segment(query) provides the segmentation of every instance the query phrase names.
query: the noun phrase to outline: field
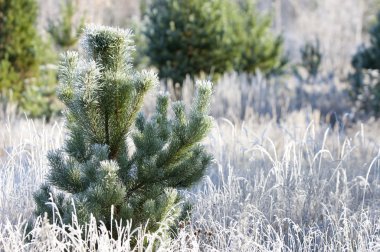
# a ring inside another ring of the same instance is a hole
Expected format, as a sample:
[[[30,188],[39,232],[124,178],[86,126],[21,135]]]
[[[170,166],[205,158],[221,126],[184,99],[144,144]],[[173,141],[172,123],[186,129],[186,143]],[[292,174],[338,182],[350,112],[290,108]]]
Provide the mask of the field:
[[[177,204],[191,203],[191,210],[186,221],[176,222],[169,213],[156,232],[149,232],[146,225],[133,230],[131,221],[113,222],[112,231],[107,230],[106,225],[93,218],[85,225],[80,224],[74,212],[71,224],[63,224],[62,217],[57,213],[54,202],[50,202],[55,224],[51,224],[46,216],[41,216],[33,223],[35,204],[33,194],[45,183],[49,167],[47,157],[48,152],[62,147],[67,137],[64,118],[54,115],[47,119],[31,119],[19,111],[16,105],[4,101],[0,94],[0,251],[10,252],[15,251],[261,251],[380,251],[380,119],[360,109],[350,96],[350,84],[347,76],[353,71],[350,61],[358,46],[369,41],[368,31],[380,6],[378,0],[323,0],[319,1],[299,0],[279,0],[271,1],[257,0],[259,12],[271,11],[273,18],[272,31],[283,36],[285,51],[290,60],[283,74],[268,79],[259,71],[250,75],[233,72],[225,73],[214,85],[210,114],[213,118],[212,130],[202,142],[214,158],[203,179],[189,190],[180,190],[183,200]],[[83,13],[86,17],[86,22],[123,27],[134,27],[141,17],[141,1],[106,0],[86,1],[76,1],[79,13],[73,18],[75,25]],[[318,38],[323,56],[317,75],[311,78],[301,65],[300,47]],[[59,14],[58,1],[52,0],[40,1],[37,28],[46,37],[47,20]],[[153,113],[157,94],[167,86],[162,80],[161,85],[148,94],[142,111],[149,117]],[[191,106],[195,88],[188,77],[183,86],[182,97],[185,104]],[[56,62],[38,67],[49,67],[56,71]],[[169,92],[174,100],[176,91],[169,85]],[[114,213],[113,207],[110,212],[111,221]],[[127,143],[132,142],[128,134]]]
[[[36,239],[29,243],[22,243],[26,235],[24,225],[32,213],[34,206],[32,194],[43,181],[48,168],[46,158],[47,151],[58,148],[62,145],[65,130],[62,119],[47,124],[40,120],[30,120],[9,114],[1,120],[1,171],[0,218],[1,222],[0,245],[4,251],[56,250],[61,251],[74,248],[81,251],[98,249],[104,251],[129,250],[130,232],[138,232],[140,247],[144,242],[159,250],[208,251],[378,251],[380,247],[380,160],[379,149],[380,143],[378,122],[370,119],[366,123],[342,118],[334,125],[329,124],[322,113],[325,102],[315,103],[313,110],[309,104],[295,110],[294,100],[298,98],[281,94],[292,87],[277,87],[275,83],[268,83],[257,78],[251,85],[240,75],[226,75],[216,87],[211,114],[215,117],[214,126],[205,143],[214,157],[213,165],[208,169],[207,176],[190,192],[182,192],[193,204],[191,220],[183,225],[176,237],[167,237],[163,231],[168,227],[164,222],[161,230],[153,234],[145,233],[143,228],[136,230],[120,229],[119,240],[112,240],[104,228],[96,231],[97,222],[89,223],[87,227],[78,226],[73,218],[73,225],[65,228],[49,224],[41,218],[32,231]],[[328,96],[329,88],[321,85],[311,92],[315,95]],[[152,98],[144,107],[147,114],[151,109]],[[230,91],[232,85],[238,85],[234,92]],[[331,96],[339,97],[339,92]],[[244,109],[244,121],[241,116]]]

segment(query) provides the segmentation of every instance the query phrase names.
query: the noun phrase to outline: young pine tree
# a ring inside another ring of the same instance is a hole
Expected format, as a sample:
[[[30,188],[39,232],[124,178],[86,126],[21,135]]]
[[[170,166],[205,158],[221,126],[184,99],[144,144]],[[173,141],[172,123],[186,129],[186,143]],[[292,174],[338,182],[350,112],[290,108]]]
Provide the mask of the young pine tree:
[[[211,93],[211,82],[199,82],[198,91],[191,109],[187,113],[182,102],[173,103],[173,118],[168,118],[169,100],[167,95],[158,96],[155,114],[149,119],[139,112],[147,92],[158,84],[158,79],[154,73],[143,71],[137,73],[130,64],[132,44],[131,35],[129,31],[106,27],[90,26],[85,29],[81,45],[84,53],[66,52],[60,63],[58,96],[67,107],[65,114],[68,134],[63,148],[50,152],[47,157],[51,168],[47,176],[47,181],[35,195],[37,215],[47,212],[52,220],[52,208],[48,203],[52,197],[64,222],[71,222],[73,208],[70,201],[74,201],[77,214],[81,223],[88,221],[91,214],[110,227],[111,205],[114,210],[114,219],[126,221],[131,219],[135,226],[142,224],[149,220],[148,230],[155,230],[157,223],[174,210],[178,210],[179,195],[177,189],[188,188],[201,178],[211,159],[199,142],[204,138],[211,126],[212,119],[207,114]]]

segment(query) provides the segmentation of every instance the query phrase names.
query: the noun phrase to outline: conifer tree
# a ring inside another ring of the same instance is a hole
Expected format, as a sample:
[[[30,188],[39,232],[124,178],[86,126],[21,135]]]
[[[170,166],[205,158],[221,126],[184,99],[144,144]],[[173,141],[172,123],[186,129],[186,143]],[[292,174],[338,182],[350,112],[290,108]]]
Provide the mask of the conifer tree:
[[[221,74],[233,68],[233,64],[235,59],[238,55],[239,50],[233,32],[234,28],[230,24],[230,18],[228,14],[234,11],[227,2],[226,0],[215,0],[211,1],[197,0],[156,0],[151,3],[147,14],[148,22],[145,34],[147,42],[147,55],[150,59],[151,64],[158,68],[160,78],[172,80],[174,85],[175,83],[182,85],[188,73],[193,79],[201,73],[214,75]]]
[[[0,0],[0,72],[7,74],[0,76],[0,92],[8,92],[10,89],[17,100],[24,89],[23,80],[28,77],[33,76],[38,66],[38,62],[36,53],[37,33],[35,26],[37,15],[37,4],[35,0]],[[12,79],[10,80],[7,79],[8,74]]]
[[[239,72],[254,74],[259,70],[266,75],[280,72],[288,60],[283,56],[283,40],[281,36],[274,35],[271,31],[271,17],[268,15],[260,15],[255,6],[255,1],[249,0],[238,0],[239,11],[237,18],[240,19],[240,26],[236,29],[235,33],[239,38],[240,57],[236,58],[235,69]]]
[[[142,224],[149,220],[148,230],[154,230],[162,219],[174,209],[179,210],[176,206],[180,198],[177,189],[187,188],[197,182],[202,176],[211,159],[200,143],[210,129],[212,120],[207,114],[211,93],[211,82],[199,82],[197,94],[190,111],[186,111],[184,104],[180,102],[172,103],[173,116],[169,118],[169,95],[163,94],[158,97],[155,114],[149,119],[139,112],[147,92],[159,83],[155,73],[145,71],[137,72],[131,65],[132,40],[130,31],[100,26],[90,26],[85,29],[81,43],[83,54],[68,51],[62,58],[59,68],[59,82],[58,95],[67,107],[65,114],[68,134],[63,148],[49,152],[48,157],[50,168],[47,177],[47,182],[34,195],[37,207],[36,214],[47,212],[52,220],[52,210],[48,203],[52,197],[64,222],[70,222],[73,208],[70,200],[74,201],[77,215],[82,223],[88,221],[91,213],[110,228],[110,215],[112,205],[114,219],[126,221],[131,219],[135,226]]]

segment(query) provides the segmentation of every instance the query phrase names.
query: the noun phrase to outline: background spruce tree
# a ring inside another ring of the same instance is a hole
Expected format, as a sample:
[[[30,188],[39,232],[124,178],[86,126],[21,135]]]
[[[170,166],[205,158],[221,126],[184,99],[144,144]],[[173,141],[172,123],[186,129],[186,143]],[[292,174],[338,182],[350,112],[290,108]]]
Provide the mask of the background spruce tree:
[[[281,36],[274,35],[271,30],[272,23],[270,15],[263,15],[258,12],[254,1],[250,0],[237,0],[239,10],[235,19],[241,19],[236,23],[241,24],[235,28],[235,34],[238,38],[239,57],[236,58],[235,69],[239,72],[243,72],[253,74],[258,70],[267,75],[281,72],[287,61],[283,54],[283,40]]]
[[[73,209],[71,203],[74,199],[77,214],[81,223],[88,221],[91,213],[110,228],[111,205],[114,209],[114,219],[132,220],[135,227],[149,220],[148,230],[154,230],[164,217],[178,210],[179,195],[175,189],[188,188],[202,177],[206,168],[210,164],[211,158],[199,143],[210,129],[212,120],[207,114],[211,93],[211,82],[199,82],[197,95],[190,110],[186,111],[183,102],[173,103],[173,118],[168,118],[169,100],[168,95],[160,95],[157,100],[156,112],[149,120],[139,111],[143,103],[145,94],[159,83],[155,73],[143,71],[137,73],[130,64],[132,44],[131,35],[129,31],[99,26],[90,26],[85,29],[82,43],[83,55],[73,52],[66,53],[60,62],[59,71],[60,86],[57,94],[67,107],[65,114],[68,136],[62,149],[49,152],[48,158],[51,169],[48,173],[46,184],[34,195],[37,207],[36,211],[37,215],[47,212],[52,220],[52,208],[47,204],[51,195],[64,222],[70,222]],[[128,144],[127,138],[131,139],[134,144]]]
[[[148,24],[145,33],[147,44],[147,55],[150,59],[151,64],[158,68],[160,78],[173,80],[173,84],[182,84],[188,74],[193,78],[202,73],[214,75],[223,73],[233,68],[233,64],[235,59],[239,53],[235,38],[233,35],[234,28],[231,24],[227,11],[231,13],[236,10],[230,8],[228,1],[222,0],[205,1],[201,0],[154,0],[151,4],[147,13]]]
[[[14,100],[18,100],[25,88],[23,80],[34,75],[38,67],[38,59],[36,51],[36,47],[38,42],[37,37],[37,32],[35,26],[37,15],[37,4],[35,0],[0,0],[0,71],[2,74],[0,77],[0,92],[7,96],[11,95]]]
[[[367,113],[371,113],[376,116],[380,116],[380,79],[379,75],[380,67],[380,11],[377,16],[377,21],[370,30],[370,45],[367,47],[362,46],[353,57],[351,62],[354,69],[354,72],[349,75],[349,77],[351,84],[351,88],[350,92],[353,99],[358,105],[362,109]]]

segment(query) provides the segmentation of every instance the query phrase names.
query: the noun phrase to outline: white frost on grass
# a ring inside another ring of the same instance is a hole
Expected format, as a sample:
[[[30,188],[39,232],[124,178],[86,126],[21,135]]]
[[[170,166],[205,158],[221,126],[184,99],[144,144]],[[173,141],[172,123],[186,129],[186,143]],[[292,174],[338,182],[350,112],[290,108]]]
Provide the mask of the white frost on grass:
[[[19,119],[12,121],[0,121],[0,219],[0,224],[5,222],[7,219],[13,222],[17,221],[20,215],[27,219],[30,216],[34,208],[33,194],[45,180],[45,175],[48,170],[46,155],[49,150],[57,149],[62,145],[63,137],[63,124],[59,122],[51,124],[46,124],[40,121],[35,121],[24,119]]]
[[[78,251],[94,251],[101,248],[108,251],[141,251],[143,244],[152,250],[171,251],[330,251],[344,250],[373,251],[380,250],[380,207],[380,166],[378,133],[371,126],[357,124],[345,133],[328,131],[325,126],[315,123],[307,123],[305,111],[287,116],[280,126],[273,121],[257,123],[253,120],[237,125],[225,119],[219,119],[205,143],[214,156],[215,162],[202,182],[184,196],[193,203],[192,214],[189,221],[180,226],[178,234],[172,237],[167,235],[168,226],[164,224],[157,233],[146,233],[143,227],[136,230],[125,229],[117,231],[121,234],[114,240],[99,222],[93,220],[85,226],[80,226],[73,215],[73,225],[64,227],[49,224],[42,218],[38,219],[32,232],[34,239],[25,244],[26,233],[25,224],[34,208],[32,194],[43,181],[48,168],[45,157],[48,150],[61,147],[63,139],[63,128],[61,123],[49,125],[36,121],[21,120],[3,123],[0,127],[2,136],[0,144],[3,155],[1,159],[0,230],[0,251],[37,251],[43,250],[60,251],[71,249]],[[137,234],[137,243],[130,243],[131,233]]]

